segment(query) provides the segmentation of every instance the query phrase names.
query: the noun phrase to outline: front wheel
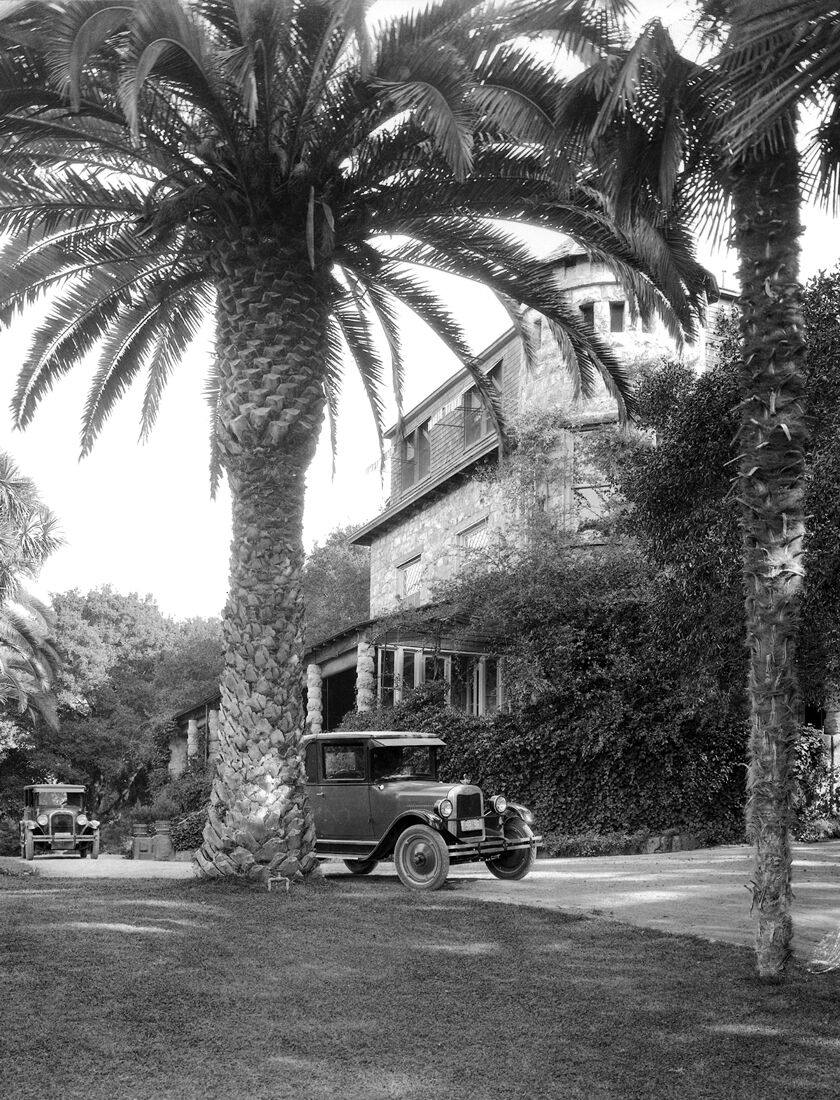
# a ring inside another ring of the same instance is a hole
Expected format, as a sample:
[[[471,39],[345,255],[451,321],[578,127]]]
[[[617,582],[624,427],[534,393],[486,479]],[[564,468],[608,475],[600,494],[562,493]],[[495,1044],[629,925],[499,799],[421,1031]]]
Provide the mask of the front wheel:
[[[535,860],[535,855],[533,842],[526,848],[519,848],[489,859],[485,861],[488,869],[494,876],[502,880],[522,880],[531,870]],[[525,839],[532,840],[533,836],[532,830],[519,818],[511,818],[504,822],[504,837],[509,840],[520,840]]]
[[[416,825],[408,828],[398,837],[394,853],[394,862],[398,876],[404,885],[414,889],[435,890],[440,888],[446,880],[449,870],[449,853],[445,842],[438,832],[425,825]]]
[[[91,847],[90,854],[90,858],[94,860],[98,859],[100,851],[100,837],[97,835],[94,839]]]
[[[34,860],[35,849],[34,838],[32,831],[27,829],[24,844],[24,859],[28,861]]]
[[[77,849],[79,857],[83,859],[87,857],[88,853],[88,846],[84,844],[80,844]]]
[[[378,865],[379,860],[363,860],[359,859],[353,860],[349,859],[343,861],[345,865],[351,874],[359,876],[370,874]]]

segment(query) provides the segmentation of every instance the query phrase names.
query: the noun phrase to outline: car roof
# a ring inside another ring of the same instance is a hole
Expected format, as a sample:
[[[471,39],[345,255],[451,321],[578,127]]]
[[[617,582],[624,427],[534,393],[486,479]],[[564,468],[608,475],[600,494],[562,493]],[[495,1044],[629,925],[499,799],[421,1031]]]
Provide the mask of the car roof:
[[[308,734],[303,739],[304,743],[309,743],[315,741],[357,741],[361,739],[370,739],[377,742],[384,742],[395,745],[425,744],[434,745],[443,745],[444,743],[438,736],[420,731],[367,730],[365,731],[348,731],[324,732],[317,734]]]
[[[32,784],[24,787],[23,790],[31,790],[36,792],[61,790],[72,793],[83,792],[87,791],[85,785],[71,784]]]

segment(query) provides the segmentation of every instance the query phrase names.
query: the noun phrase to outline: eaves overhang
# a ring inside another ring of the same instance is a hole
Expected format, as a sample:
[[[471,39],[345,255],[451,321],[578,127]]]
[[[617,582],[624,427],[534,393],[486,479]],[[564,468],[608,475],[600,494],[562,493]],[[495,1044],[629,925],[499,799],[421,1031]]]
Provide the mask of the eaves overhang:
[[[491,434],[462,455],[457,463],[453,463],[436,474],[425,479],[389,507],[350,536],[347,541],[353,545],[370,545],[377,538],[431,501],[444,494],[454,481],[462,479],[480,462],[499,449],[498,436]]]

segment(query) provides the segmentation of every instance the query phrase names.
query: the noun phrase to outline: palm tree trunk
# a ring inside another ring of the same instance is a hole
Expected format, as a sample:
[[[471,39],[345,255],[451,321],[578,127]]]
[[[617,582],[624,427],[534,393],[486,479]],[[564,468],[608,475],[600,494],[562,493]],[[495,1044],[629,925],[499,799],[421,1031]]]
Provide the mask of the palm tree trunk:
[[[219,443],[233,498],[233,533],[229,598],[224,615],[225,672],[222,677],[218,761],[203,844],[196,856],[197,867],[206,876],[301,879],[316,869],[314,824],[305,793],[301,746],[304,724],[303,692],[305,669],[303,661],[302,522],[306,470],[314,454],[323,417],[327,316],[322,289],[305,256],[279,246],[276,239],[245,235],[222,246],[215,260],[218,290],[218,360],[221,379],[217,427]]]
[[[795,660],[798,609],[802,579],[804,453],[807,440],[803,371],[804,350],[801,290],[798,280],[800,186],[792,118],[783,139],[772,152],[754,152],[733,172],[734,243],[739,251],[742,315],[741,415],[739,433],[739,492],[742,520],[751,720],[747,813],[748,834],[755,847],[753,893],[758,973],[764,979],[777,980],[783,973],[792,945],[790,829],[794,788],[793,766],[799,730],[799,698]]]

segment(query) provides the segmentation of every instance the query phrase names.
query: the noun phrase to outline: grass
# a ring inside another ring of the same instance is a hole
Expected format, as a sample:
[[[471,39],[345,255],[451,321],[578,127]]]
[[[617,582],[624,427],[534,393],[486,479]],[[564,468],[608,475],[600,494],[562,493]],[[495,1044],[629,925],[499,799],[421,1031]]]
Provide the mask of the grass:
[[[701,1098],[836,1098],[840,1089],[840,974],[813,975],[796,966],[785,986],[765,987],[754,978],[751,951],[545,911],[467,901],[454,884],[433,895],[405,891],[395,881],[342,879],[289,894],[180,881],[77,880],[0,877],[2,1028],[0,1032],[0,1095],[6,1100],[36,1097],[67,1100],[386,1100],[538,1100]]]

